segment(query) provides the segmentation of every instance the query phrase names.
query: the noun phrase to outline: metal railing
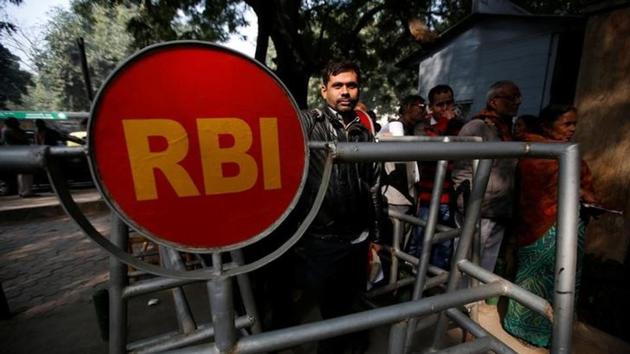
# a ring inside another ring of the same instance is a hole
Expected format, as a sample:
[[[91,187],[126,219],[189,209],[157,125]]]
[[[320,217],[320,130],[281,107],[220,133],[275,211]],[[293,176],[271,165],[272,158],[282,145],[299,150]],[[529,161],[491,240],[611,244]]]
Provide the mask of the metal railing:
[[[459,306],[499,295],[509,297],[553,320],[552,353],[571,353],[571,341],[576,268],[579,172],[579,152],[576,144],[556,144],[501,142],[476,143],[410,142],[371,143],[310,143],[311,149],[326,149],[329,153],[329,161],[342,162],[375,161],[399,161],[480,159],[475,175],[458,246],[454,255],[454,269],[448,274],[447,291],[443,294],[284,329],[238,337],[235,329],[257,322],[257,318],[247,319],[235,318],[229,284],[231,277],[257,268],[275,259],[295,243],[312,219],[313,212],[309,214],[300,229],[282,249],[256,263],[241,265],[233,260],[231,264],[221,264],[221,253],[212,253],[212,267],[202,273],[187,276],[181,271],[166,270],[160,267],[143,267],[146,271],[191,280],[208,279],[209,296],[213,313],[212,343],[177,349],[183,353],[252,353],[283,349],[302,343],[341,335],[387,324],[391,325],[389,349],[391,353],[404,352],[413,318],[438,313],[432,349],[439,348],[449,318],[476,336],[476,340],[449,348],[448,352],[459,353],[484,350],[506,353],[513,351],[455,309]],[[472,243],[483,197],[491,168],[491,159],[530,157],[555,159],[559,161],[558,225],[553,310],[545,300],[473,264],[466,257]],[[94,230],[87,220],[79,217],[67,190],[60,181],[60,171],[56,171],[56,159],[85,153],[81,148],[7,147],[0,150],[0,168],[26,172],[46,168],[53,185],[67,211],[90,237],[116,258],[112,258],[112,278],[117,278],[123,262],[135,265],[136,260],[131,256],[121,257],[122,241],[112,244]],[[117,309],[110,308],[110,329],[121,331],[120,338],[125,339],[125,329],[113,328],[126,322],[126,306],[124,302]],[[421,269],[414,285],[417,290],[428,284],[425,273],[429,269],[423,260],[430,247],[425,247],[419,265]],[[112,286],[117,298],[122,298],[124,293],[141,292],[124,286],[124,279],[112,279]],[[462,272],[481,281],[481,285],[465,289],[457,289]],[[147,288],[154,289],[182,285],[182,281],[159,278]],[[435,210],[430,216],[426,227],[429,235],[436,230],[444,232],[435,224]],[[110,352],[115,353],[133,349],[122,345],[115,346],[110,343]],[[113,235],[120,234],[125,226],[115,222]],[[323,185],[319,190],[319,204],[327,182],[326,171]],[[432,242],[431,237],[425,237],[425,244]]]

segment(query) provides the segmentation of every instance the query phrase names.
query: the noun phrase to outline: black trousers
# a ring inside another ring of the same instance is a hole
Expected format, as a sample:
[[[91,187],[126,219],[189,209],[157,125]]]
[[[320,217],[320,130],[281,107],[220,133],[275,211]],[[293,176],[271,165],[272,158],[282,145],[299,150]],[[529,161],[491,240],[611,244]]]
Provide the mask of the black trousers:
[[[304,317],[314,306],[318,307],[323,319],[333,318],[355,312],[360,309],[360,296],[365,290],[367,279],[367,261],[369,242],[365,241],[357,244],[315,238],[305,235],[301,241],[292,249],[286,257],[278,262],[273,294],[273,327],[282,328],[303,323]],[[367,337],[363,333],[332,338],[318,343],[318,353],[333,353],[356,352],[367,345]]]

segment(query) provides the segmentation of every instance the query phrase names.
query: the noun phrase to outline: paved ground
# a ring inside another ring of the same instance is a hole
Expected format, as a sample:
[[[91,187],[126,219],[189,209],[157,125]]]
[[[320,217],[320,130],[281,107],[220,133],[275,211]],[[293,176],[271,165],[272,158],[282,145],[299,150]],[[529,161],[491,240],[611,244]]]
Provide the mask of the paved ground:
[[[7,197],[0,198],[0,277],[12,314],[11,318],[0,321],[0,353],[107,353],[107,344],[101,338],[92,298],[94,292],[107,286],[108,255],[85,237],[68,217],[63,216],[55,205],[56,201],[52,194],[38,198],[26,199]],[[169,293],[162,292],[132,299],[129,305],[130,341],[173,330],[176,326]],[[579,322],[574,328],[574,353],[630,353],[630,345]],[[544,349],[534,349],[524,346],[501,330],[496,306],[483,305],[480,310],[481,324],[492,333],[505,341],[519,353],[546,353]],[[106,233],[109,228],[109,215],[101,203],[95,191],[81,191],[76,197],[99,231]],[[208,301],[203,284],[194,284],[184,288],[190,299],[197,324],[209,321]],[[386,353],[387,328],[380,328],[372,331],[369,354]],[[462,336],[456,329],[450,332],[453,342]],[[147,302],[152,297],[160,300],[157,306],[147,306]]]
[[[59,218],[55,220],[42,220],[26,223],[13,224],[9,227],[0,227],[0,241],[2,245],[2,260],[0,264],[0,276],[3,280],[3,286],[13,312],[27,318],[48,313],[61,305],[89,300],[93,292],[104,285],[108,279],[107,254],[99,249],[66,218]],[[104,230],[109,218],[104,215],[98,215],[93,220],[98,229]]]
[[[96,290],[106,287],[108,276],[108,255],[84,236],[68,217],[39,218],[29,222],[25,221],[10,222],[4,221],[0,223],[0,277],[12,316],[9,320],[0,321],[0,341],[4,350],[9,353],[64,352],[102,353],[107,352],[107,345],[101,341],[95,313],[92,304],[92,296]],[[95,226],[102,231],[108,229],[109,217],[103,212],[91,215]]]

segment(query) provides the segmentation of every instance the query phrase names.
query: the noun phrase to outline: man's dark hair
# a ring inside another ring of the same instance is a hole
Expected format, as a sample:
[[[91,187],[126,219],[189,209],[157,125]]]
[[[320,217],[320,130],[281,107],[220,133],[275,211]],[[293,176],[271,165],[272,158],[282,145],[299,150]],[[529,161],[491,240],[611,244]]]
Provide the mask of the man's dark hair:
[[[353,71],[356,73],[358,82],[360,83],[360,70],[357,64],[353,62],[349,61],[330,61],[326,66],[321,72],[323,85],[326,86],[329,80],[330,76],[335,76],[343,72],[348,72]]]
[[[454,98],[454,93],[451,87],[447,85],[443,84],[440,84],[430,89],[429,93],[428,94],[429,104],[433,104],[435,96],[438,94],[445,93],[450,93],[453,98]]]
[[[425,99],[418,95],[408,95],[401,100],[400,106],[398,112],[398,113],[402,115],[405,111],[406,112],[409,107],[416,102],[425,103]]]

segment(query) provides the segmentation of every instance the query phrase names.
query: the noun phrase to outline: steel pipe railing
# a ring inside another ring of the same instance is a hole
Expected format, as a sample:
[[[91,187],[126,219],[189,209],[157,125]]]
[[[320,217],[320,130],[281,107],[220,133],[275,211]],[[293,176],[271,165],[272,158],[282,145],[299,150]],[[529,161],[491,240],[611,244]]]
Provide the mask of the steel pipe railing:
[[[476,322],[474,321],[457,309],[453,308],[446,310],[446,314],[454,321],[464,330],[470,333],[477,338],[490,337],[496,347],[492,349],[498,353],[505,353],[516,354],[516,352],[487,331]]]
[[[169,278],[161,277],[154,277],[156,278],[141,280],[136,282],[130,285],[126,286],[123,290],[122,294],[123,298],[129,298],[149,293],[167,289],[197,282],[201,282],[199,281],[184,279]]]
[[[196,343],[205,339],[209,339],[214,337],[214,327],[209,324],[202,324],[195,330],[188,334],[183,334],[179,332],[172,332],[159,336],[130,343],[127,346],[127,350],[135,354],[156,353],[177,348]],[[253,324],[252,318],[248,316],[240,316],[235,321],[235,328],[239,329],[251,327]]]
[[[128,302],[123,296],[125,286],[129,283],[126,274],[127,270],[127,266],[114,256],[109,256],[109,263],[110,272],[109,289],[109,350],[110,354],[124,353],[127,341],[127,314]],[[113,244],[125,250],[128,243],[128,227],[112,212],[112,225],[111,236]]]
[[[424,231],[420,261],[417,267],[417,275],[412,296],[412,300],[418,300],[422,298],[422,294],[425,288],[426,276],[429,264],[431,254],[433,239],[438,219],[438,212],[445,176],[446,178],[447,161],[441,160],[437,162],[437,166],[427,222]],[[406,328],[406,348],[410,345],[413,333],[415,329],[416,320],[412,317],[408,322],[408,328]]]
[[[180,332],[186,334],[192,333],[197,327],[197,325],[193,317],[191,309],[183,289],[183,286],[176,286],[171,289],[171,291],[173,298],[176,316]],[[179,270],[184,270],[185,267],[177,250],[161,246],[159,246],[159,250],[162,262],[168,268]]]
[[[492,283],[473,288],[460,290],[439,296],[431,297],[418,301],[412,301],[326,320],[263,333],[242,338],[238,342],[232,353],[257,353],[283,349],[299,344],[346,334],[397,322],[410,316],[417,317],[476,301],[497,295],[504,294],[505,286],[500,283]],[[213,343],[175,350],[174,353],[220,353]]]
[[[488,176],[490,159],[531,157],[557,159],[559,163],[558,226],[556,257],[552,347],[552,353],[570,353],[575,285],[579,182],[579,152],[576,144],[556,144],[509,142],[455,142],[447,143],[431,141],[423,142],[390,141],[377,143],[309,143],[310,148],[327,148],[336,162],[442,160],[481,159],[475,178],[454,261],[459,270],[491,283],[470,289],[456,290],[461,274],[456,271],[450,271],[446,294],[315,323],[236,339],[234,335],[234,323],[216,331],[226,333],[216,337],[216,345],[187,348],[186,352],[195,352],[199,348],[247,353],[281,349],[300,343],[339,335],[440,311],[434,338],[434,348],[438,348],[438,343],[446,328],[445,309],[497,295],[509,296],[540,312],[542,302],[528,300],[531,294],[476,268],[464,259],[471,245]],[[125,262],[136,262],[129,257],[122,256],[114,251],[119,247],[109,246],[100,241],[104,238],[78,215],[79,211],[64,186],[58,184],[62,176],[53,166],[58,158],[84,156],[84,148],[66,148],[31,146],[26,147],[7,146],[0,149],[0,169],[26,173],[49,167],[49,175],[65,209],[96,242]],[[225,300],[230,291],[220,279],[252,270],[269,262],[288,249],[300,236],[295,236],[291,243],[258,263],[224,268],[211,288],[213,303],[226,315],[221,318],[234,318],[225,307],[231,306],[231,302]],[[476,348],[489,348],[501,352],[501,348],[488,336],[450,349],[454,352]],[[179,276],[193,280],[210,278],[209,272],[191,272],[187,275],[152,267],[138,268],[168,276]],[[135,292],[161,286],[158,279],[154,284],[139,286],[125,295],[121,287],[117,299]],[[442,228],[435,224],[436,231],[455,237],[459,231]],[[316,209],[300,227],[302,233],[312,219]],[[391,345],[402,345],[400,336]]]
[[[466,210],[466,214],[459,243],[453,258],[453,262],[457,263],[466,257],[473,239],[473,235],[476,230],[476,224],[479,217],[481,205],[487,183],[490,175],[492,160],[480,160],[480,162],[472,184],[472,189]],[[446,329],[447,321],[445,314],[441,313],[436,326],[433,344],[433,348],[437,348]],[[455,291],[461,276],[459,272],[451,270],[447,287],[447,292]]]
[[[571,341],[575,294],[575,276],[576,272],[578,241],[577,234],[579,204],[580,164],[579,151],[577,145],[570,145],[564,148],[559,157],[559,169],[558,182],[559,180],[557,223],[558,224],[556,254],[554,296],[553,300],[554,308],[554,314],[552,344],[551,349],[553,353],[571,353]]]
[[[495,274],[490,272],[479,266],[467,260],[462,260],[456,265],[460,270],[473,277],[485,283],[500,281],[508,286],[507,292],[511,298],[516,300],[524,305],[553,321],[553,309],[548,301],[522,288]]]
[[[336,161],[347,162],[374,161],[411,161],[424,160],[428,161],[449,160],[462,160],[508,158],[530,157],[551,158],[559,158],[571,146],[575,144],[558,144],[515,142],[486,142],[482,143],[472,142],[454,142],[450,143],[430,142],[419,143],[415,142],[382,142],[377,144],[371,143],[339,143],[333,147]]]

